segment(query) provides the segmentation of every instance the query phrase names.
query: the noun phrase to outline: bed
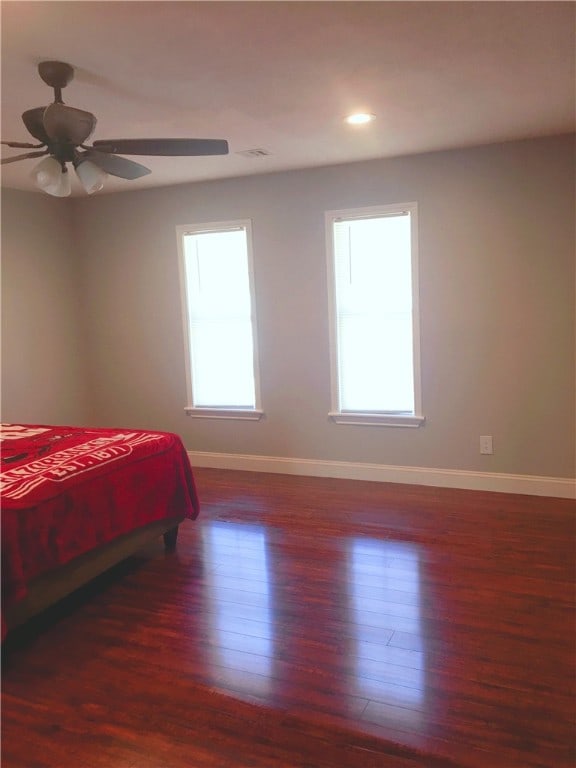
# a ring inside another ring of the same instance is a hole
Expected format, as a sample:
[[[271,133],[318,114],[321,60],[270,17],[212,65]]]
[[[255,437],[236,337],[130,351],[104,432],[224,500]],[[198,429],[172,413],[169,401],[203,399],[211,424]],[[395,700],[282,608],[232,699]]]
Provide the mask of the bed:
[[[195,519],[200,511],[193,475],[185,448],[177,435],[166,432],[7,423],[0,428],[0,499],[2,507],[1,540],[2,594],[2,636],[136,551],[154,537],[164,536],[166,548],[175,548],[179,524],[187,518]]]

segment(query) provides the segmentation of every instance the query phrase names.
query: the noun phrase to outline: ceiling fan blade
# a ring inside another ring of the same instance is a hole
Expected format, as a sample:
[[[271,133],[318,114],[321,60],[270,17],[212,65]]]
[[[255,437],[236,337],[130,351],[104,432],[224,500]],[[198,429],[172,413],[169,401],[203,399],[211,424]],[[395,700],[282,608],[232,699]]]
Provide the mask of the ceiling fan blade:
[[[151,170],[140,164],[117,155],[107,154],[90,149],[83,153],[78,153],[81,160],[89,160],[109,174],[128,180],[133,180],[151,173]]]
[[[12,148],[38,148],[43,146],[43,144],[35,144],[23,142],[0,141],[0,144],[8,146]]]
[[[46,107],[43,116],[43,122],[44,128],[50,140],[78,145],[82,144],[93,132],[97,122],[95,116],[89,112],[64,105],[60,103],[54,103]]]
[[[48,143],[50,139],[44,128],[43,117],[46,107],[38,107],[25,111],[22,115],[22,119],[27,129],[32,136],[44,144]]]
[[[7,164],[21,160],[43,156],[48,154],[48,150],[43,151],[26,153],[11,157],[3,158],[0,161],[1,165]]]
[[[94,148],[100,152],[138,155],[177,156],[188,156],[221,155],[228,154],[228,142],[224,140],[206,139],[179,139],[151,138],[149,139],[122,139],[98,140],[93,143]]]

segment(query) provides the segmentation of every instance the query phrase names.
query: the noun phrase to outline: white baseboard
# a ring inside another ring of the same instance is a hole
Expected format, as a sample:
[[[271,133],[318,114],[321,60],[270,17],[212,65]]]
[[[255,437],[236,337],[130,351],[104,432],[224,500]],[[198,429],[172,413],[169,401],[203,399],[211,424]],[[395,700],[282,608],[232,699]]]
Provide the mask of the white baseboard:
[[[305,459],[192,451],[188,451],[192,466],[285,474],[399,483],[487,491],[576,499],[576,480],[572,479],[441,469]]]

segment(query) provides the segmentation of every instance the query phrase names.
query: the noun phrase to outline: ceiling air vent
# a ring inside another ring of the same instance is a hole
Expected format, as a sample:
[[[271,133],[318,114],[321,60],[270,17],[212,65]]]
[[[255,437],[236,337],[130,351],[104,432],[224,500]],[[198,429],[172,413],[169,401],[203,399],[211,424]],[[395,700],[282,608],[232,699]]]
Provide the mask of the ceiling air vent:
[[[249,158],[257,158],[269,156],[272,154],[269,150],[262,148],[253,148],[255,149],[243,150],[236,153],[240,155]]]

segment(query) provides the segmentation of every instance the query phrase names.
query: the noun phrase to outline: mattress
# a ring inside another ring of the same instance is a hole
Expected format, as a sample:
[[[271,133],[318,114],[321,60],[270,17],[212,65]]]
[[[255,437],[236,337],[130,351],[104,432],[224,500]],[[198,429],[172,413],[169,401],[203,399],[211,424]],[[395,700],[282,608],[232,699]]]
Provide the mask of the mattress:
[[[2,507],[1,540],[3,603],[9,606],[26,596],[27,585],[31,580],[121,536],[153,522],[176,516],[195,519],[199,512],[199,503],[192,471],[186,451],[178,435],[166,432],[20,424],[4,424],[0,430],[0,499]]]

